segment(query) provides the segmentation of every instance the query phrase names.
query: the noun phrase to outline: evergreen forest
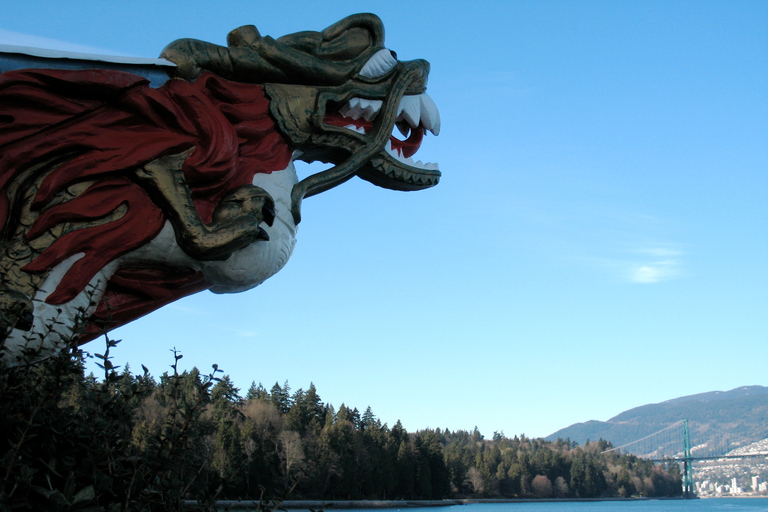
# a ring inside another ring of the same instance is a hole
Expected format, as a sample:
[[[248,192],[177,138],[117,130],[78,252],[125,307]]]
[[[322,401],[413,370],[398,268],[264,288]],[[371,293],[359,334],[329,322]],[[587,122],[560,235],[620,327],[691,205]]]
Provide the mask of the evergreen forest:
[[[144,367],[142,374],[114,367],[109,353],[118,342],[108,340],[105,354],[96,354],[103,376],[84,375],[84,354],[75,347],[40,362],[3,369],[0,379],[0,479],[0,510],[181,510],[186,499],[215,508],[216,499],[322,499],[327,501],[357,499],[530,498],[656,497],[681,495],[681,477],[677,464],[660,465],[631,456],[603,452],[611,446],[604,440],[578,445],[568,440],[546,441],[496,432],[488,440],[478,431],[427,429],[409,433],[399,421],[390,426],[376,417],[372,410],[324,403],[314,385],[292,391],[287,382],[267,388],[255,382],[243,393],[215,364],[210,372],[178,370],[182,355],[174,351],[171,370],[154,379]]]

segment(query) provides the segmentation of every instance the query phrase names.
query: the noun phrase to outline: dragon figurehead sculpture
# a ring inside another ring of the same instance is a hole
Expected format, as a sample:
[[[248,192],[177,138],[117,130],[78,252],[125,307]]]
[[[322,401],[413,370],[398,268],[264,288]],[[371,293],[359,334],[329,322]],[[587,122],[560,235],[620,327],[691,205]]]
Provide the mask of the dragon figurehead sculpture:
[[[90,65],[75,69],[27,68],[0,74],[0,281],[0,332],[4,360],[12,362],[31,352],[49,351],[75,334],[80,344],[186,295],[206,289],[221,293],[249,290],[280,270],[292,252],[303,199],[338,185],[355,176],[392,190],[420,190],[437,184],[440,176],[437,166],[412,160],[427,132],[439,133],[440,121],[435,103],[425,94],[429,65],[425,60],[402,62],[385,46],[382,22],[372,14],[357,14],[344,19],[320,32],[300,32],[275,39],[261,35],[253,25],[230,32],[227,47],[190,39],[174,41],[160,55],[177,66],[170,68],[171,78],[156,87],[139,74]],[[294,159],[331,163],[331,168],[299,180],[293,166]]]

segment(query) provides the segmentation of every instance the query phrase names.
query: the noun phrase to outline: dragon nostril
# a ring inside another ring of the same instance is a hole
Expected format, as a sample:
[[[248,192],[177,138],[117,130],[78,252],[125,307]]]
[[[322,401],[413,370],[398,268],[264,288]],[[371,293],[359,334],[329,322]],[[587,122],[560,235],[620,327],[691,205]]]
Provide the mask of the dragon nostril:
[[[270,205],[265,205],[262,209],[263,219],[266,224],[271,227],[274,222],[276,214],[274,207]]]
[[[397,53],[395,51],[391,50],[390,51],[390,52],[392,56],[396,61],[397,59]]]

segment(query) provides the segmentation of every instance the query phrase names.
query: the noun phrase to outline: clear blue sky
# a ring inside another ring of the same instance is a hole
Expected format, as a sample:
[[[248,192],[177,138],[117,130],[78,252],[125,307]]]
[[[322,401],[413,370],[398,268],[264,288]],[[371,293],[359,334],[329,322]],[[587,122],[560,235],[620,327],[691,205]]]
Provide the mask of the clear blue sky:
[[[144,363],[156,377],[170,367],[172,346],[183,352],[185,367],[219,365],[245,393],[252,380],[268,386],[288,380],[293,390],[315,384],[324,402],[367,408],[390,426],[400,419],[409,431],[430,427],[544,436],[576,422],[607,419],[629,408],[694,393],[768,383],[768,3],[763,1],[709,1],[309,2],[201,1],[129,2],[4,2],[0,35],[5,42],[25,43],[21,34],[112,53],[154,58],[174,38],[192,37],[222,44],[231,28],[254,23],[264,35],[278,36],[301,30],[318,30],[354,12],[376,12],[386,24],[388,45],[403,59],[425,58],[432,63],[429,92],[442,114],[442,135],[428,138],[418,154],[422,160],[439,162],[444,176],[438,187],[417,193],[392,192],[358,180],[305,201],[297,248],[286,269],[256,289],[237,295],[196,294],[114,332],[121,342],[114,362],[138,369]],[[85,347],[97,353],[103,347],[98,341]]]

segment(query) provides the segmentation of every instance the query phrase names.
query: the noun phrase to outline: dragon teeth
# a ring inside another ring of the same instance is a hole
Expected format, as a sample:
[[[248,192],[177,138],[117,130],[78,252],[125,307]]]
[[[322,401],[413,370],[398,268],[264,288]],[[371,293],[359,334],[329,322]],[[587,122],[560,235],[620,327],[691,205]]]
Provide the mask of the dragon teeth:
[[[364,118],[367,122],[373,120],[380,109],[383,103],[381,100],[373,100],[355,97],[350,100],[340,111],[342,116],[354,119]]]
[[[439,135],[441,124],[439,111],[434,101],[424,92],[418,95],[406,95],[402,97],[398,108],[397,121],[405,121],[415,129],[421,124],[435,135]],[[384,103],[380,100],[376,100],[354,97],[345,104],[340,110],[341,115],[353,119],[363,118],[367,121],[373,121]]]
[[[398,110],[398,114],[397,121],[406,120],[413,128],[417,127],[421,124],[435,135],[439,135],[440,129],[440,114],[434,101],[425,93],[417,95],[406,95],[402,97]]]
[[[397,61],[390,50],[382,49],[377,52],[368,60],[359,73],[363,77],[371,79],[384,75],[397,65]]]
[[[420,160],[415,162],[412,157],[403,158],[399,150],[396,150],[392,148],[391,140],[388,140],[385,146],[385,149],[388,154],[395,159],[400,162],[411,167],[419,168],[421,169],[438,171],[439,167],[437,163],[424,163]]]
[[[407,95],[403,96],[398,107],[397,122],[405,121],[413,128],[417,128],[420,124],[435,135],[439,135],[440,127],[440,116],[436,104],[426,93],[417,95]],[[367,121],[373,121],[383,105],[383,101],[354,97],[347,102],[339,111],[342,116],[353,119],[363,118]],[[387,140],[385,149],[390,156],[405,165],[426,170],[439,171],[438,163],[424,163],[420,160],[415,162],[412,157],[404,158],[400,149],[396,150],[392,148],[391,140]],[[345,128],[365,135],[365,129],[349,124]],[[402,127],[398,126],[399,131],[405,136]]]
[[[405,95],[401,98],[399,107],[398,108],[398,115],[397,120],[405,120],[413,127],[418,127],[420,121],[421,109],[421,102],[418,96]]]
[[[354,125],[348,125],[343,128],[345,128],[356,132],[365,135],[365,129],[362,127],[358,127]]]
[[[439,111],[434,101],[425,93],[418,96],[420,100],[420,119],[422,124],[436,136],[440,134],[441,123]]]

